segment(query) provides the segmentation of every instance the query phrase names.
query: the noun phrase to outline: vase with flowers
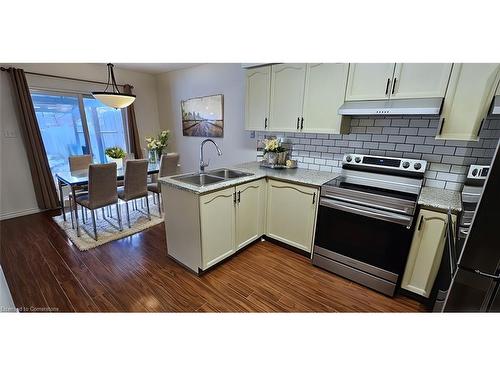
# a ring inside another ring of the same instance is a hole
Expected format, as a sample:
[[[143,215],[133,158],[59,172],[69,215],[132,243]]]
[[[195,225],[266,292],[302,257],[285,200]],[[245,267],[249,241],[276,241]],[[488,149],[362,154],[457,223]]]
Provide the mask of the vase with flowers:
[[[271,139],[266,139],[262,142],[264,142],[264,154],[268,164],[273,165],[285,164],[287,151],[281,144],[277,138],[273,138]]]
[[[105,153],[108,160],[108,162],[113,162],[117,164],[117,169],[122,169],[123,167],[123,159],[125,158],[126,154],[124,150],[120,147],[117,146],[113,147],[106,148]]]
[[[147,148],[149,152],[149,162],[155,163],[159,161],[163,152],[165,152],[168,145],[168,141],[170,133],[169,129],[164,131],[160,132],[157,137],[149,137],[145,138],[147,144]]]

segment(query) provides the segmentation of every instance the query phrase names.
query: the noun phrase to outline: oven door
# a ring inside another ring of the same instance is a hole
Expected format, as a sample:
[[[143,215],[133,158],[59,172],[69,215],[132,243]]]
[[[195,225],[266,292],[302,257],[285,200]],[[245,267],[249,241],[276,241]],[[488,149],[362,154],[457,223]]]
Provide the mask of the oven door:
[[[402,272],[408,255],[412,237],[413,217],[327,198],[320,198],[315,238],[315,246],[322,255],[376,276],[395,283]]]

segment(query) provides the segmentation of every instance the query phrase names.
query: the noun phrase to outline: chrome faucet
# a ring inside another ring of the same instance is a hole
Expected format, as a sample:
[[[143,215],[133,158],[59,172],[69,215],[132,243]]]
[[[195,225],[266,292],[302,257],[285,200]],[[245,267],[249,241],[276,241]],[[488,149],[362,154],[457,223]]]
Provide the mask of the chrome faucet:
[[[222,151],[216,143],[211,139],[205,139],[205,140],[201,142],[200,149],[200,158],[199,171],[200,173],[204,173],[205,167],[209,166],[209,162],[205,162],[204,159],[203,148],[205,144],[205,143],[209,142],[213,143],[216,148],[218,155],[220,156],[222,155]]]

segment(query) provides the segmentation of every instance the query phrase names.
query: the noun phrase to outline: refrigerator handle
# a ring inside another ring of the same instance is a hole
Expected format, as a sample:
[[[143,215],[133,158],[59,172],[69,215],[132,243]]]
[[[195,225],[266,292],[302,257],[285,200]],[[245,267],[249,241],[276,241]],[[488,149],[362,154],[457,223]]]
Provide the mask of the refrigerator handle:
[[[472,271],[479,275],[485,277],[490,278],[494,280],[500,280],[500,275],[496,275],[482,272],[483,271],[478,270],[474,270]]]

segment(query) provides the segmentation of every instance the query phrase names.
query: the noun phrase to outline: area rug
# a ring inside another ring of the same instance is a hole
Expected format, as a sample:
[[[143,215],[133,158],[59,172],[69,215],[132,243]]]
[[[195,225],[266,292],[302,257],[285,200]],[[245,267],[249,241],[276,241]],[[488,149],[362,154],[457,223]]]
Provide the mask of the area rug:
[[[122,214],[122,219],[123,231],[119,231],[119,229],[115,206],[113,206],[112,217],[109,217],[106,209],[106,217],[104,218],[100,209],[95,211],[96,215],[96,222],[98,237],[97,241],[88,234],[93,234],[93,229],[90,211],[88,213],[88,219],[84,225],[81,216],[81,210],[79,210],[80,237],[77,236],[76,227],[72,230],[69,211],[66,212],[67,221],[64,220],[62,215],[53,217],[53,219],[65,232],[71,241],[76,245],[79,250],[84,251],[97,247],[103,244],[135,234],[160,223],[164,221],[163,217],[159,214],[158,206],[155,204],[150,196],[150,200],[151,222],[147,216],[145,206],[143,210],[139,200],[137,202],[137,209],[133,209],[133,204],[129,201],[131,229],[127,225],[125,203],[121,202],[120,206]]]

